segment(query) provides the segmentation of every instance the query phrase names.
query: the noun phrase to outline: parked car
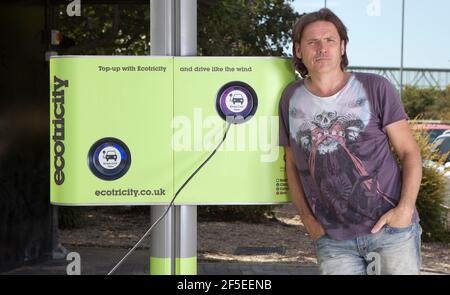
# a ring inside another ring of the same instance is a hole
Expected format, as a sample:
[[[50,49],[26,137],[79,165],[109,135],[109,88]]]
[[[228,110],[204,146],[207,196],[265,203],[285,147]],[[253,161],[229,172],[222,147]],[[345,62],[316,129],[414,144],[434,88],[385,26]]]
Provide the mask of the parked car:
[[[444,199],[444,203],[446,208],[450,208],[450,154],[448,154],[446,159],[443,165],[434,162],[426,159],[423,163],[425,167],[431,167],[442,173],[447,179],[445,187],[446,195]],[[450,149],[450,131],[449,133],[440,135],[433,141],[432,145],[432,149],[436,151],[442,155],[449,153]]]
[[[439,121],[435,122],[437,123],[425,123],[413,124],[412,127],[415,130],[426,130],[428,134],[429,138],[429,143],[431,143],[439,136],[446,132],[450,133],[450,124],[444,123],[439,123]]]
[[[440,135],[434,140],[432,144],[434,149],[436,150],[442,155],[446,154],[450,152],[450,131],[449,133]],[[450,164],[450,155],[449,155],[446,160],[446,164]]]

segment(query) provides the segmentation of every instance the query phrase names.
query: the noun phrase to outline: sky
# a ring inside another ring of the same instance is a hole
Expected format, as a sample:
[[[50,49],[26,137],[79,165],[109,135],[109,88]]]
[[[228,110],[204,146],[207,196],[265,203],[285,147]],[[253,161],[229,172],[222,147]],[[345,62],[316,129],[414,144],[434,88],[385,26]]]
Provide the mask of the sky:
[[[399,67],[401,58],[401,34],[402,0],[327,0],[327,7],[340,17],[348,29],[349,41],[347,49],[350,66],[360,66]],[[433,68],[439,68],[450,69],[450,0],[405,0],[404,45],[404,67]],[[296,0],[291,4],[297,12],[302,13],[315,11],[323,7],[325,0]]]

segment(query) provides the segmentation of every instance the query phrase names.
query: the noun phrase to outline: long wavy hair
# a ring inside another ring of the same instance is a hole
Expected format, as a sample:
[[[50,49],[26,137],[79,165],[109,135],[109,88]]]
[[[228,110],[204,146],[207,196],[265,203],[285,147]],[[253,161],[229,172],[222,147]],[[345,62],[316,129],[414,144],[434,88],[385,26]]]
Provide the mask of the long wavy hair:
[[[346,49],[347,44],[349,40],[347,33],[347,29],[343,23],[331,10],[326,8],[323,8],[318,11],[306,14],[300,17],[295,24],[293,30],[293,37],[292,35],[293,43],[293,61],[295,69],[300,74],[303,79],[308,75],[308,70],[304,64],[301,59],[297,58],[296,53],[296,44],[300,44],[303,32],[306,26],[314,22],[319,21],[325,21],[333,23],[336,28],[341,40],[345,41],[344,42],[344,54],[341,61],[341,69],[344,70],[348,65],[348,59]]]

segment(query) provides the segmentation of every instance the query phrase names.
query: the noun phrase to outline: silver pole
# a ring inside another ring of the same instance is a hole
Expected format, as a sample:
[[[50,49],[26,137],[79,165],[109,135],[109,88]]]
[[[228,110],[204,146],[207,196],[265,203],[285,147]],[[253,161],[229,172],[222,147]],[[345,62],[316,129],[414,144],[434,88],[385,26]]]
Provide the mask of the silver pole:
[[[170,56],[175,54],[174,14],[174,5],[173,1],[157,0],[150,0],[150,54],[155,55]],[[176,212],[175,207],[172,207],[154,230],[154,232],[150,239],[150,257],[166,259],[169,257],[171,262],[170,272],[173,276],[176,270],[174,266],[176,258],[175,239],[175,222]],[[164,213],[168,206],[151,206],[150,213],[150,222],[152,224]]]
[[[401,37],[401,54],[400,73],[400,98],[402,98],[403,90],[403,61],[404,43],[404,23],[405,5],[405,0],[402,0],[402,14]]]
[[[327,0],[324,0],[324,8],[327,8]]]
[[[177,40],[179,43],[179,50],[176,55],[187,56],[197,56],[197,0],[177,0],[178,9],[179,13],[177,31]],[[197,206],[193,205],[191,206],[179,206],[179,217],[176,224],[177,228],[178,245],[177,250],[178,250],[177,257],[182,258],[191,258],[197,256]],[[182,269],[181,271],[186,274]]]
[[[180,7],[179,28],[177,38],[180,43],[180,48],[179,55],[184,56],[197,56],[197,0],[178,0]]]
[[[150,25],[151,55],[178,56],[195,56],[197,52],[197,0],[150,0],[150,6],[151,12]],[[182,258],[195,257],[197,254],[197,206],[174,206],[168,213],[165,219],[160,222],[151,238],[151,256],[156,257],[165,258],[170,257],[171,265],[171,274],[176,275],[176,258]],[[151,206],[151,222],[153,223],[167,208],[167,206]]]
[[[175,55],[175,33],[174,29],[175,25],[175,14],[174,0],[167,1],[163,0],[150,0],[150,15],[150,55],[161,55],[166,56]]]

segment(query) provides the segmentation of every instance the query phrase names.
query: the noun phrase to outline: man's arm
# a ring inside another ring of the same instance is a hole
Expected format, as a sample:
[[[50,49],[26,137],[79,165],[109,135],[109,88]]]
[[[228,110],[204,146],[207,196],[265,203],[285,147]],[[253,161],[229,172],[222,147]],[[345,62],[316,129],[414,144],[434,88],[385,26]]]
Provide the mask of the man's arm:
[[[402,187],[400,200],[397,206],[384,214],[373,228],[371,232],[375,233],[386,224],[395,227],[405,227],[411,224],[413,214],[417,197],[420,187],[422,175],[422,161],[419,148],[413,136],[408,123],[405,119],[386,126],[387,135],[401,161],[402,171]]]
[[[319,238],[326,233],[321,224],[317,221],[310,209],[306,201],[302,185],[299,179],[298,173],[292,151],[290,147],[286,145],[285,149],[286,159],[286,169],[288,181],[288,184],[292,200],[294,203],[300,215],[301,219],[312,239],[315,240]]]

